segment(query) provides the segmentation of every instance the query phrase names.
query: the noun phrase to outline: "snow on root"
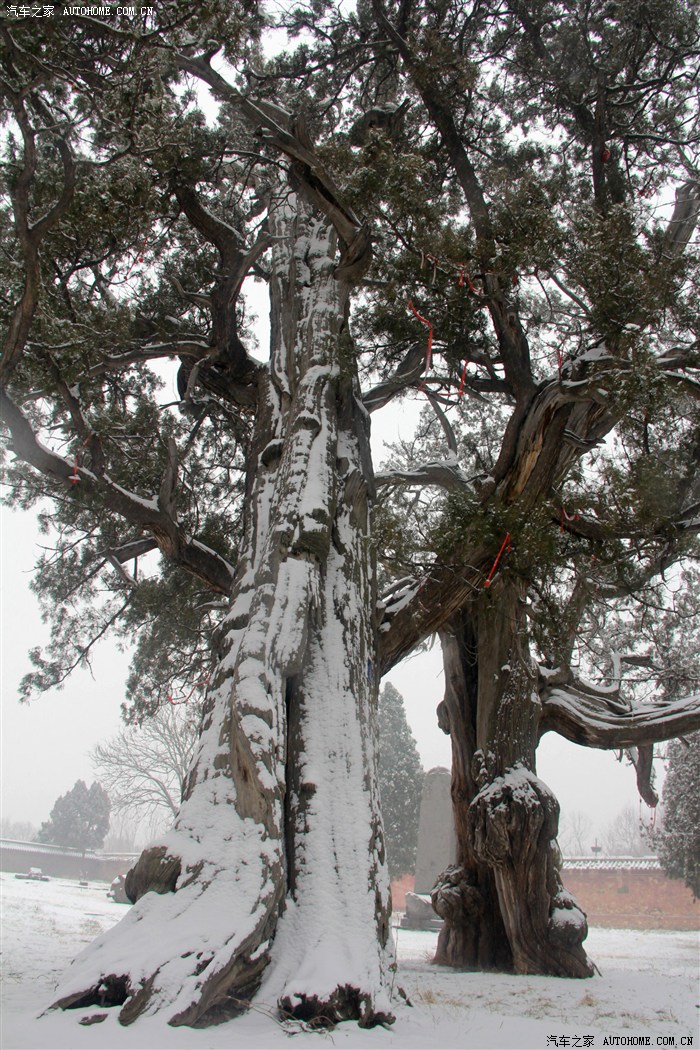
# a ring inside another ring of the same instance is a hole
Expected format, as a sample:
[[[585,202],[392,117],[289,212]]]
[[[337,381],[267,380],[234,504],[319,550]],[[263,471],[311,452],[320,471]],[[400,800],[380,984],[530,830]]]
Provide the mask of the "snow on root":
[[[121,1006],[120,1020],[125,1024],[135,1019],[142,1007],[147,1014],[166,1009],[170,1023],[193,1023],[192,1007],[196,1002],[198,1016],[221,1008],[226,999],[225,986],[236,982],[234,959],[247,960],[248,972],[259,979],[266,960],[266,927],[277,913],[275,881],[269,873],[280,860],[258,824],[250,820],[241,822],[234,835],[205,836],[198,848],[199,858],[196,863],[192,849],[175,893],[145,892],[120,923],[101,936],[75,959],[58,989],[54,1006],[68,1008],[90,1005]],[[229,1016],[249,1004],[229,1001],[226,1012]],[[165,838],[174,846],[180,836],[175,833]],[[221,806],[220,820],[225,821],[227,807]],[[246,980],[248,996],[256,989]],[[258,967],[248,965],[258,959]]]

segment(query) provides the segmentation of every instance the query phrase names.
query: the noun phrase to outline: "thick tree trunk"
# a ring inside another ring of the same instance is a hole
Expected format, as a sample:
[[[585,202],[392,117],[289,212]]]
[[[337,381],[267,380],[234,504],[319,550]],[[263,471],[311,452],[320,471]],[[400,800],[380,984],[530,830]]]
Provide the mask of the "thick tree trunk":
[[[435,962],[470,970],[512,970],[512,954],[501,918],[493,873],[489,866],[480,862],[473,849],[469,827],[469,808],[478,791],[472,772],[473,757],[476,750],[476,724],[478,681],[478,656],[475,624],[468,606],[441,633],[445,678],[445,696],[438,712],[441,727],[451,735],[452,755],[452,772],[451,789],[457,845],[456,864],[448,868],[439,878],[432,895],[434,911],[445,920],[438,939]]]
[[[594,971],[581,945],[587,933],[586,917],[562,885],[559,873],[561,859],[556,841],[559,811],[555,797],[536,775],[535,752],[539,736],[540,706],[532,664],[524,647],[524,601],[519,584],[503,576],[475,602],[472,622],[463,618],[443,640],[447,681],[445,709],[453,742],[453,792],[460,870],[448,870],[439,880],[433,895],[436,911],[447,919],[439,940],[437,961],[470,968],[512,968],[515,972],[586,978]]]
[[[334,278],[335,237],[301,200],[288,196],[273,209],[272,354],[270,371],[260,379],[259,413],[249,466],[246,545],[237,570],[232,605],[220,634],[217,668],[208,695],[202,735],[175,827],[158,846],[146,851],[128,877],[127,892],[137,901],[127,917],[78,958],[59,993],[56,1006],[121,1005],[120,1020],[127,1024],[143,1012],[165,1011],[171,1024],[207,1025],[244,1010],[256,994],[291,1014],[321,1024],[355,1017],[365,1026],[391,1019],[385,982],[389,900],[376,774],[375,581],[369,541],[369,505],[372,481],[367,418],[356,397],[354,361],[346,329],[347,287]]]

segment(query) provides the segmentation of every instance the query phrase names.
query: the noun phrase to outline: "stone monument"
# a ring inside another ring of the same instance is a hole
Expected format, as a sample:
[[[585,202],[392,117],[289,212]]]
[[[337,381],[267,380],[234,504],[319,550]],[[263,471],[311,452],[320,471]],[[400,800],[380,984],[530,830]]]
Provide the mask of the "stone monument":
[[[406,894],[406,912],[401,926],[417,929],[438,929],[443,923],[433,911],[430,895],[437,878],[444,869],[456,861],[456,838],[452,811],[450,771],[442,767],[436,767],[425,774],[421,801],[414,892]]]

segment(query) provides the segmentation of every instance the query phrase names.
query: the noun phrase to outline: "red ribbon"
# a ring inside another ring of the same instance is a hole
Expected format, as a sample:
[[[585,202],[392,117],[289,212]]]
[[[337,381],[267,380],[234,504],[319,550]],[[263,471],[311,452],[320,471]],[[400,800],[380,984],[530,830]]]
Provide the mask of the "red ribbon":
[[[433,333],[433,327],[430,321],[428,320],[419,313],[411,300],[408,300],[408,307],[419,321],[428,327],[428,336],[425,367],[425,373],[429,371],[431,365],[432,359]]]
[[[460,384],[458,394],[460,398],[464,396],[464,390],[466,379],[467,370],[468,364],[468,359],[465,361],[461,376]]]
[[[195,683],[187,696],[183,699],[179,700],[175,700],[172,694],[167,694],[166,699],[173,706],[179,706],[188,703],[194,694],[196,689],[202,686],[206,686],[209,682],[209,678],[206,678]]]
[[[505,537],[487,578],[484,584],[485,588],[489,587],[503,553],[506,549],[510,552],[510,534],[506,533]]]
[[[563,506],[561,511],[560,526],[560,531],[563,533],[565,530],[565,523],[568,522],[570,523],[575,521],[580,520],[580,515],[576,512],[570,516]]]

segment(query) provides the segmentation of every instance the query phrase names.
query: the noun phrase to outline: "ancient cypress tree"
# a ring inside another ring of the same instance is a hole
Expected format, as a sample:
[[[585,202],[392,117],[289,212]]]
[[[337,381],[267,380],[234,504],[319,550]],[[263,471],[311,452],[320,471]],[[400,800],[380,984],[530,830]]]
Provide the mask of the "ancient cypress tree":
[[[24,684],[26,693],[58,684],[106,632],[139,637],[128,697],[132,715],[206,691],[201,735],[173,831],[144,853],[127,881],[135,909],[75,964],[60,991],[58,1006],[118,1006],[122,1022],[159,1010],[174,1024],[208,1025],[244,1009],[256,993],[311,1021],[387,1022],[388,887],[376,775],[376,701],[379,677],[433,632],[442,635],[447,685],[441,720],[452,738],[458,861],[435,891],[436,908],[447,918],[438,955],[444,961],[577,977],[592,972],[584,951],[585,919],[558,874],[556,799],[535,774],[540,733],[551,729],[588,746],[633,748],[645,791],[649,745],[699,725],[698,697],[630,705],[616,682],[586,682],[580,667],[596,664],[599,618],[630,618],[638,595],[663,593],[663,573],[697,553],[697,273],[692,242],[699,210],[694,59],[698,19],[683,4],[383,3],[362,1],[354,14],[317,1],[282,18],[298,44],[267,61],[261,49],[263,18],[253,3],[213,5],[195,13],[169,1],[140,26],[90,19],[4,20],[4,97],[8,124],[3,308],[7,329],[0,371],[3,417],[15,459],[7,473],[18,506],[48,500],[41,513],[58,538],[36,585],[54,610],[54,640]],[[374,474],[369,447],[369,415],[410,390],[428,401],[438,422],[429,457]],[[255,277],[269,288],[271,327],[268,352],[257,351],[244,292]],[[670,217],[656,219],[655,200],[671,183],[677,203]],[[395,511],[396,493],[415,492],[410,530]],[[177,393],[167,394],[157,362],[177,360]],[[615,654],[612,669],[646,654]],[[206,90],[213,102],[206,118],[197,104]]]

